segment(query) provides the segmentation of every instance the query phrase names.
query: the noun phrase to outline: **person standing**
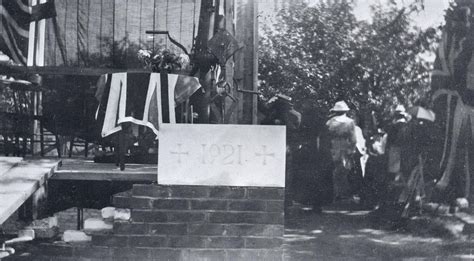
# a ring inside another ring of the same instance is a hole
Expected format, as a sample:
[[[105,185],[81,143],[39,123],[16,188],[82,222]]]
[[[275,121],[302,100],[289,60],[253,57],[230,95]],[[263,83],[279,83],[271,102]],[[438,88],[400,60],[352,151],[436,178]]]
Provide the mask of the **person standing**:
[[[286,170],[285,181],[286,185],[285,194],[285,208],[291,206],[294,198],[293,174],[293,155],[297,142],[297,138],[298,134],[296,132],[301,123],[302,115],[297,111],[294,108],[291,97],[282,94],[278,94],[265,103],[262,101],[260,104],[259,110],[267,116],[261,121],[261,125],[284,125],[287,127]]]
[[[367,151],[366,142],[362,129],[357,125],[357,121],[356,119],[355,133],[356,139],[356,143],[355,145],[356,149],[352,155],[353,166],[351,170],[348,178],[351,189],[351,195],[355,201],[362,202],[362,196],[364,193],[365,181],[366,165],[369,156]]]
[[[356,134],[356,125],[353,119],[352,119],[346,115],[350,110],[345,101],[338,101],[331,110],[330,110],[333,116],[326,122],[326,126],[328,137],[330,140],[330,152],[333,163],[332,179],[333,181],[333,200],[335,201],[349,198],[351,193],[351,189],[349,184],[348,177],[353,166],[353,162],[352,157],[356,150],[357,139]]]
[[[391,124],[387,128],[387,143],[388,163],[387,170],[389,174],[390,179],[396,182],[403,180],[402,169],[402,159],[403,151],[406,146],[408,137],[408,115],[403,105],[397,105],[395,109],[394,116]]]
[[[386,174],[384,180],[385,194],[383,200],[384,204],[389,204],[397,201],[397,198],[406,182],[407,172],[406,166],[407,160],[410,160],[408,147],[409,131],[408,120],[409,122],[409,117],[403,105],[397,105],[394,112],[392,121],[386,128],[386,134],[384,138],[386,139],[386,151],[387,157]]]

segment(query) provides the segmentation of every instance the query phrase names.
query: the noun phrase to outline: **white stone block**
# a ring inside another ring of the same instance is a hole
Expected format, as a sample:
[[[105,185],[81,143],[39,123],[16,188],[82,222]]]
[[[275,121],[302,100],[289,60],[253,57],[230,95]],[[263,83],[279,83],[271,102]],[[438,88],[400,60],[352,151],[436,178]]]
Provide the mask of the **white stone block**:
[[[58,220],[57,216],[51,216],[53,217],[49,217],[48,220],[48,227],[51,228],[60,226],[58,224]]]
[[[62,240],[65,242],[84,242],[91,241],[91,236],[88,236],[85,232],[74,230],[66,230],[63,234]]]
[[[35,237],[35,231],[32,229],[25,228],[27,229],[20,230],[18,233],[18,238],[31,238],[32,241]]]
[[[158,157],[158,184],[185,185],[245,186],[285,187],[286,134],[286,126],[238,125],[214,124],[161,124],[158,136],[160,141]]]
[[[86,232],[93,231],[98,231],[109,230],[113,229],[113,224],[108,223],[101,219],[95,218],[89,218],[84,221],[84,229]]]
[[[113,219],[115,214],[115,207],[106,207],[101,210],[102,218],[105,219]]]
[[[457,198],[456,201],[456,206],[460,208],[461,209],[465,209],[469,208],[469,201],[465,198]]]
[[[126,221],[130,220],[131,216],[131,212],[130,209],[126,209],[116,208],[114,214],[114,219],[117,220],[122,220]]]

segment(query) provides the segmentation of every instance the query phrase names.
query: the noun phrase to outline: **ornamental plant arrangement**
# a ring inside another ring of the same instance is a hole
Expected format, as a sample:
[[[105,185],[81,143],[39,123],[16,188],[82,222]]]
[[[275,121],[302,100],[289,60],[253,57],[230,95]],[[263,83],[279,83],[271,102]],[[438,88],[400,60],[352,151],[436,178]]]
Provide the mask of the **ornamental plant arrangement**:
[[[151,51],[147,49],[142,49],[138,51],[138,58],[143,64],[145,69],[151,70],[153,72],[162,72],[173,73],[177,74],[187,69],[190,64],[190,60],[189,56],[183,53],[176,53],[169,49],[160,48],[155,51]]]

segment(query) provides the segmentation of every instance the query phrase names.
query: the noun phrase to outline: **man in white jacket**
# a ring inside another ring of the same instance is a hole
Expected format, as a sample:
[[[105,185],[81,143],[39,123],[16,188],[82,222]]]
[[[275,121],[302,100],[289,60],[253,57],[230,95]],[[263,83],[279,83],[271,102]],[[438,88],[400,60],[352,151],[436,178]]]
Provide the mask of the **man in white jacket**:
[[[357,139],[356,132],[356,125],[353,119],[352,119],[347,116],[347,112],[350,110],[347,104],[343,101],[338,101],[330,111],[335,115],[326,122],[326,126],[330,140],[330,150],[332,159],[334,164],[333,177],[334,200],[349,198],[351,193],[348,178],[350,171],[353,167],[353,162],[352,157],[356,150]]]

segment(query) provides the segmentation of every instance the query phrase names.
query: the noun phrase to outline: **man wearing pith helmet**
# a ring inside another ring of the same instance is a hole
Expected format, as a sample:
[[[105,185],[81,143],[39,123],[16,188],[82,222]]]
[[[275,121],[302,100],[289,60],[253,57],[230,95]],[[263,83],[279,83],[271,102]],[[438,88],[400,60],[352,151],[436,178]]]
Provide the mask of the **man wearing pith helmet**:
[[[333,116],[326,122],[326,128],[327,128],[330,140],[330,146],[331,156],[334,164],[333,177],[334,200],[345,199],[350,198],[350,187],[348,181],[348,176],[353,166],[352,156],[355,152],[356,148],[356,135],[355,131],[356,125],[353,119],[349,118],[346,114],[351,110],[345,101],[337,101],[335,104],[331,110],[330,110]]]

